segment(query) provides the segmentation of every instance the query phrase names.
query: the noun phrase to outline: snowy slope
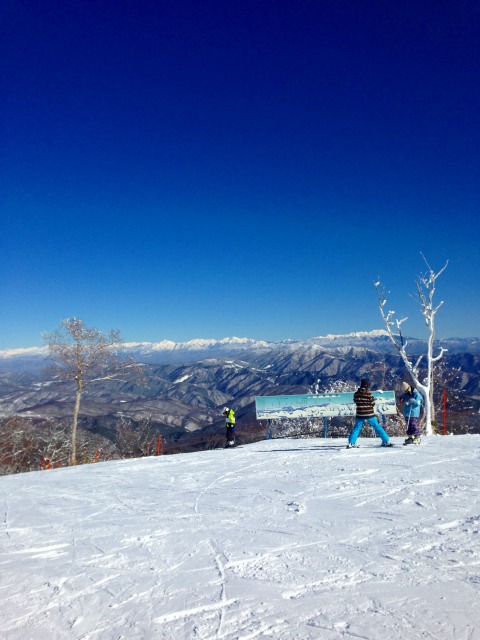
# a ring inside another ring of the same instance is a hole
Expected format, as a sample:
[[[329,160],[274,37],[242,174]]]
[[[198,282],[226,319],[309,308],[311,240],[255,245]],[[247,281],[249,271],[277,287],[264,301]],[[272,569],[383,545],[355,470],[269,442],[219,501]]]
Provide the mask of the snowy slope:
[[[0,478],[0,498],[3,509],[0,555],[0,638],[7,640],[81,640],[257,640],[262,639],[289,640],[359,638],[366,640],[480,640],[480,436],[430,437],[419,447],[379,448],[378,440],[363,439],[359,450],[345,450],[345,440],[268,440],[240,448],[91,465]]]

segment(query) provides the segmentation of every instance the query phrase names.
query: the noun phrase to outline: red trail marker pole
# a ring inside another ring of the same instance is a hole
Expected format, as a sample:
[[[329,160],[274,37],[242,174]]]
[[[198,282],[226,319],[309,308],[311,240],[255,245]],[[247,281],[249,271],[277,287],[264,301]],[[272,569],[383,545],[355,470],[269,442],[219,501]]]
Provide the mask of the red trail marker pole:
[[[446,410],[447,394],[446,389],[444,389],[443,394],[443,435],[446,435]]]

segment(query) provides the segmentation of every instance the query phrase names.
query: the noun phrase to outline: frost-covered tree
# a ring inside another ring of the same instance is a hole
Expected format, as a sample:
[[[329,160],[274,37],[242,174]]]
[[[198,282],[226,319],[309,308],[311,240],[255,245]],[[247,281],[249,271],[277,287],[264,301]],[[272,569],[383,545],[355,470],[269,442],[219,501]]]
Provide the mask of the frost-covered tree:
[[[384,288],[379,281],[375,283],[381,313],[390,339],[398,351],[405,365],[417,388],[421,392],[424,399],[426,419],[426,435],[432,435],[435,422],[435,413],[433,397],[435,364],[440,360],[446,350],[441,347],[438,354],[434,356],[435,328],[435,317],[443,302],[435,306],[433,300],[435,292],[436,281],[446,268],[448,264],[448,260],[440,271],[435,273],[428,263],[425,257],[421,254],[428,269],[426,273],[418,277],[416,282],[418,298],[428,333],[426,361],[427,365],[427,374],[425,379],[420,379],[420,364],[425,355],[417,356],[415,361],[411,361],[407,353],[408,340],[405,339],[402,333],[402,324],[409,318],[395,319],[395,311],[387,310],[386,305],[387,301]]]
[[[77,462],[77,428],[79,411],[82,395],[86,388],[95,382],[120,379],[128,373],[136,372],[137,377],[141,375],[140,369],[133,360],[120,357],[117,352],[123,341],[118,331],[113,330],[105,334],[94,328],[87,327],[82,320],[75,318],[68,318],[63,321],[59,330],[51,333],[47,333],[43,336],[48,348],[49,357],[55,364],[53,370],[60,378],[75,383],[75,400],[72,426],[70,463],[74,466]]]

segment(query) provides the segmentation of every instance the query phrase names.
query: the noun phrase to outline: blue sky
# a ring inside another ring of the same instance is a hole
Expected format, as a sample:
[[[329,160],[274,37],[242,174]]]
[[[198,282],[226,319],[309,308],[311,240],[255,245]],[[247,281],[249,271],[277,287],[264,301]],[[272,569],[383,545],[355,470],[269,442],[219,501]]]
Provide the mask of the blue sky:
[[[54,330],[63,318],[75,316],[102,330],[119,329],[126,340],[152,341],[235,336],[272,340],[377,329],[382,327],[373,283],[380,277],[399,316],[409,315],[404,333],[420,337],[425,331],[415,296],[415,278],[424,271],[422,251],[436,271],[449,259],[449,266],[437,283],[437,299],[446,301],[437,317],[438,337],[479,336],[480,72],[480,7],[477,2],[322,0],[86,1],[6,0],[0,10],[2,47],[1,92],[3,105],[0,189],[1,210],[0,349],[41,345],[41,332]]]

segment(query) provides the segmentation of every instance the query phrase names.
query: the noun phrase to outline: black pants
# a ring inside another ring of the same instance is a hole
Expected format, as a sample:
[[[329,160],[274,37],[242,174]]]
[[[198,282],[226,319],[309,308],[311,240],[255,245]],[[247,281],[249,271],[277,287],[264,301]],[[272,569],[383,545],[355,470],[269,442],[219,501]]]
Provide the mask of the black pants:
[[[226,445],[228,446],[232,446],[234,445],[235,437],[235,428],[233,424],[227,423],[226,426]]]

